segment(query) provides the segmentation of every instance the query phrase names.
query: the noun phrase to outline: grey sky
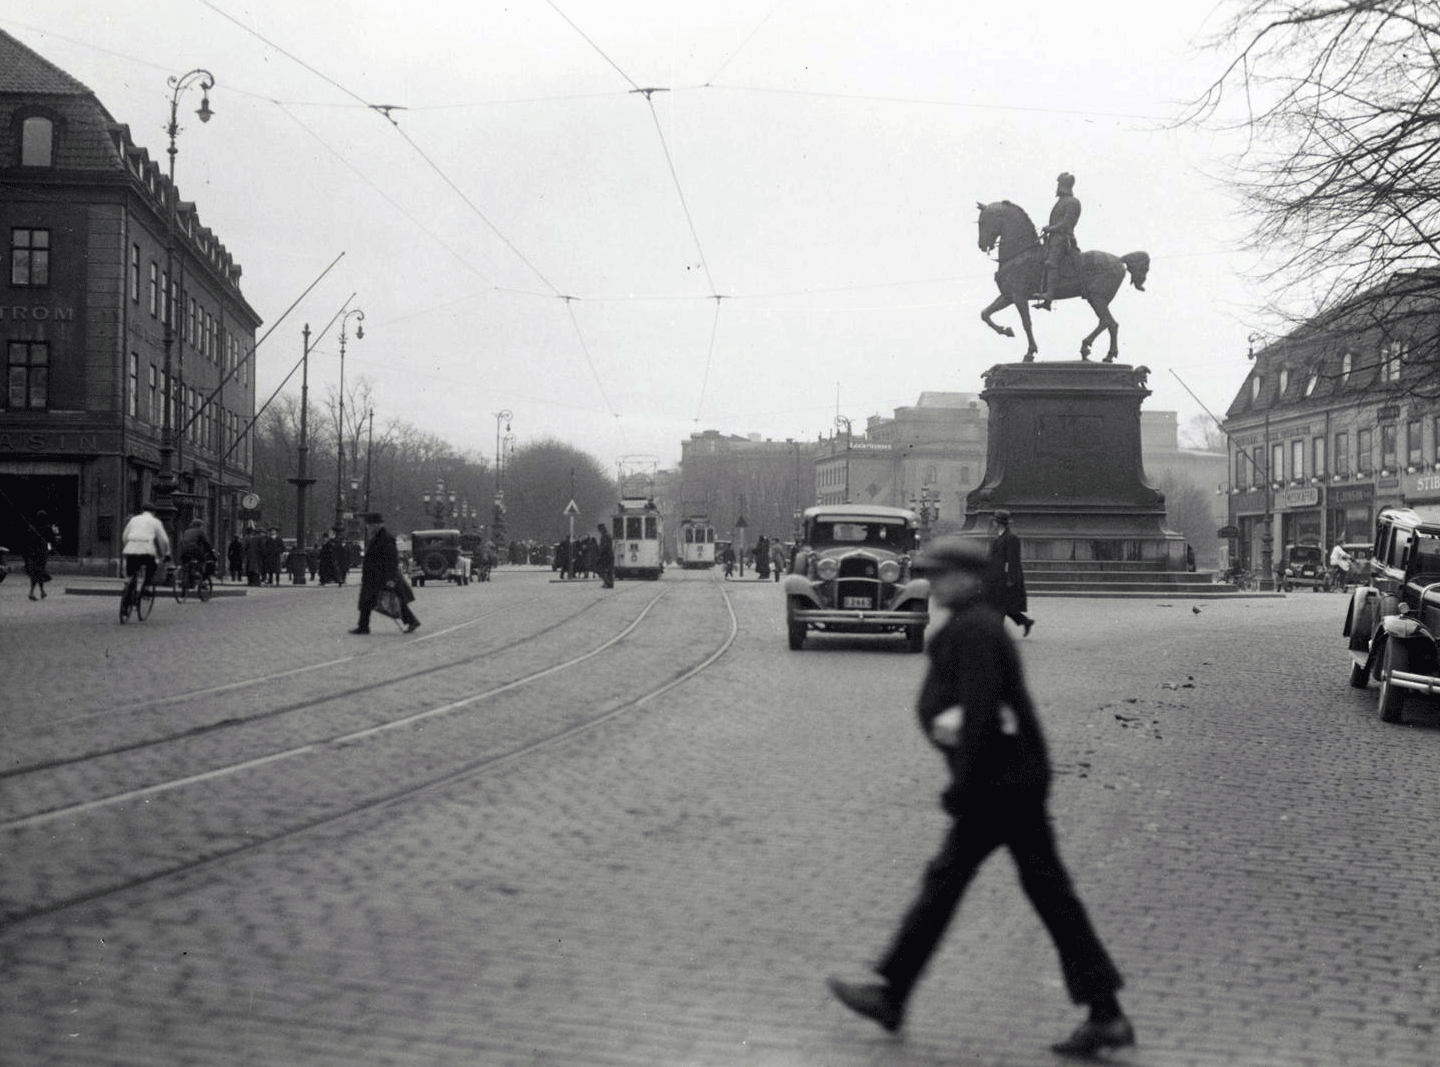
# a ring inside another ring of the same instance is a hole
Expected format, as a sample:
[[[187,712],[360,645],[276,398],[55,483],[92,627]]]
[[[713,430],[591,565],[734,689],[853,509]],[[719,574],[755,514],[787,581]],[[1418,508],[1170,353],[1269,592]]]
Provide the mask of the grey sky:
[[[1153,256],[1147,292],[1125,288],[1112,307],[1121,325],[1121,360],[1151,367],[1149,409],[1201,413],[1174,375],[1220,415],[1243,379],[1253,291],[1241,276],[1251,265],[1230,196],[1215,182],[1227,144],[1196,131],[1165,131],[1165,122],[1217,72],[1220,58],[1194,49],[1217,26],[1213,2],[985,5],[821,0],[734,0],[724,5],[577,0],[490,2],[155,0],[142,6],[85,0],[0,1],[3,27],[83,82],[163,165],[170,75],[203,66],[215,74],[212,123],[195,120],[198,91],[184,97],[176,183],[245,269],[243,290],[270,324],[341,251],[346,257],[261,349],[258,379],[262,401],[299,359],[303,322],[318,330],[354,291],[367,336],[347,346],[346,373],[374,384],[377,426],[400,417],[465,449],[493,453],[496,410],[510,408],[518,443],[557,436],[609,462],[630,453],[676,462],[681,440],[698,429],[807,439],[831,431],[837,410],[857,424],[933,390],[978,391],[983,370],[1021,357],[1025,342],[996,337],[977,318],[994,295],[993,263],[976,248],[976,202],[1011,198],[1043,224],[1060,170],[1076,173],[1082,247]],[[1078,300],[1036,315],[1041,359],[1074,359],[1095,318]],[[312,354],[312,391],[336,384],[339,350],[332,331]],[[391,121],[365,104],[395,105]]]

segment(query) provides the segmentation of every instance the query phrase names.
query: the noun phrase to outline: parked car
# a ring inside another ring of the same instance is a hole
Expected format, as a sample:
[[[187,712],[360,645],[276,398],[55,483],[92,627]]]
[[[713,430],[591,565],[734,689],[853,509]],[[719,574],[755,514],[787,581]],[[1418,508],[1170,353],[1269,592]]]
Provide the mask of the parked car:
[[[1440,632],[1440,522],[1426,521],[1412,510],[1386,507],[1379,513],[1368,582],[1351,593],[1343,633],[1348,638],[1351,660],[1350,685],[1364,689],[1372,677],[1379,683],[1379,714],[1382,722],[1400,722],[1407,695],[1440,696],[1440,662],[1435,635]]]
[[[417,585],[423,586],[427,580],[452,581],[458,585],[470,584],[470,560],[462,551],[459,530],[413,530],[411,534],[411,580]]]
[[[1316,542],[1285,545],[1283,590],[1289,592],[1296,588],[1308,587],[1315,593],[1329,587],[1328,555]]]
[[[789,648],[802,649],[809,631],[848,633],[903,633],[911,652],[923,651],[925,630],[929,620],[929,581],[911,574],[911,559],[918,546],[918,515],[906,509],[852,504],[810,507],[803,512],[803,532],[791,572],[783,580]]]

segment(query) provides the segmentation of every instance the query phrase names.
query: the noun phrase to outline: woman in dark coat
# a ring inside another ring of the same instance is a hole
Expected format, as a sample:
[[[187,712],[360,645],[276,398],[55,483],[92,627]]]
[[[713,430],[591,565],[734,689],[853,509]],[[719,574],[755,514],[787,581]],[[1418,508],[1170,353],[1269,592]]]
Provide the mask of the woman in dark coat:
[[[412,589],[400,574],[398,550],[394,536],[389,533],[378,515],[372,515],[369,520],[379,524],[371,538],[363,559],[358,603],[359,619],[357,627],[348,632],[355,634],[370,634],[369,621],[383,591],[391,588],[398,594],[401,606],[401,620],[405,625],[405,633],[411,633],[421,625],[408,605],[415,599]]]
[[[51,541],[56,535],[55,527],[50,523],[47,513],[43,510],[36,513],[35,523],[27,533],[25,547],[23,553],[25,571],[30,582],[29,600],[37,600],[36,591],[39,590],[39,598],[46,598],[45,584],[51,579],[47,566],[49,554],[52,548]]]
[[[987,598],[998,611],[1022,627],[1024,636],[1028,637],[1035,620],[1026,614],[1028,602],[1021,559],[1020,539],[1010,530],[1010,513],[1005,509],[996,509],[992,519],[992,530],[995,536],[990,549],[992,572],[986,586]]]

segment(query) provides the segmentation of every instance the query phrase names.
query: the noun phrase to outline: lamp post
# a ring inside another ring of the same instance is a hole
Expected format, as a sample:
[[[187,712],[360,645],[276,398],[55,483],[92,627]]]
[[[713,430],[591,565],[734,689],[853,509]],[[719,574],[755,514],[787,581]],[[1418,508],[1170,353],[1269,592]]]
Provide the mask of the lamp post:
[[[443,479],[437,479],[433,493],[426,491],[422,496],[424,510],[438,528],[447,520],[454,516],[457,495],[453,490],[447,491]]]
[[[372,406],[368,412],[367,451],[364,492],[364,509],[368,514],[371,510],[370,500],[371,488],[371,473],[373,453],[373,423],[374,411]]]
[[[850,453],[852,434],[851,420],[845,416],[836,415],[835,424],[837,431],[843,428],[846,439],[845,448],[846,452],[844,472],[844,503],[849,503],[850,482]]]
[[[296,552],[304,552],[306,544],[307,488],[317,480],[308,475],[308,434],[307,430],[308,392],[308,356],[310,349],[310,329],[307,322],[303,328],[302,383],[302,398],[301,402],[297,476],[288,480],[297,487]],[[299,571],[295,580],[296,584],[305,584],[305,572]]]
[[[337,426],[337,459],[334,533],[337,538],[343,538],[345,530],[344,523],[343,474],[344,470],[344,360],[347,340],[346,326],[350,316],[355,316],[357,320],[356,340],[363,339],[364,312],[358,309],[352,309],[345,312],[341,319],[340,342],[340,378]]]
[[[174,179],[178,132],[178,100],[185,90],[198,82],[202,90],[202,103],[196,113],[203,122],[208,122],[213,113],[209,107],[208,92],[214,85],[214,77],[206,69],[198,68],[178,77],[172,76],[166,79],[172,90],[169,122],[166,128],[168,137],[168,181],[166,191],[166,266],[161,305],[163,313],[163,376],[164,394],[158,472],[154,488],[157,515],[178,542],[178,534],[174,529],[176,513],[174,498],[176,492],[174,404],[176,399],[173,383],[174,319],[175,311],[171,297],[173,282],[177,200]]]
[[[910,502],[911,510],[915,511],[918,516],[920,524],[920,541],[928,541],[930,534],[930,525],[938,516],[938,496],[932,497],[928,486],[922,486],[919,497],[912,496]]]
[[[496,427],[495,489],[492,522],[492,536],[497,548],[503,548],[505,527],[504,520],[504,495],[502,475],[501,422],[505,423],[504,430],[508,434],[511,428],[512,412],[506,408],[494,414]]]

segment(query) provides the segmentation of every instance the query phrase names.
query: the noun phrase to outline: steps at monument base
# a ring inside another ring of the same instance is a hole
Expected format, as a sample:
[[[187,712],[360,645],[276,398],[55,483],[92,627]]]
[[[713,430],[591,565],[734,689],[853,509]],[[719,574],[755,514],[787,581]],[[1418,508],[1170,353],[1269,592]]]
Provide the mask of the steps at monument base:
[[[1129,568],[1112,570],[1086,569],[1073,570],[1047,569],[1033,570],[1027,565],[1026,582],[1027,592],[1032,595],[1104,595],[1108,594],[1194,596],[1233,595],[1239,591],[1233,584],[1214,582],[1212,572],[1150,571]]]

